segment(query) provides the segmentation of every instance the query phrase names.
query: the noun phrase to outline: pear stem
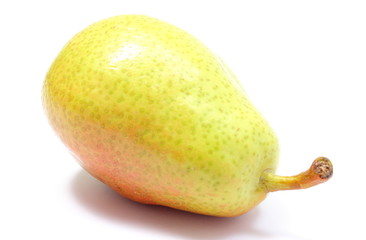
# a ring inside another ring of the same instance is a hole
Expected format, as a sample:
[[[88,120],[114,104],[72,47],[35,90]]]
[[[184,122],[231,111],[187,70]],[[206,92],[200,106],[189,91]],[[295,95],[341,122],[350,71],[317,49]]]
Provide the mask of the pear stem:
[[[264,172],[261,178],[261,182],[262,184],[268,192],[271,192],[283,190],[288,190],[303,189],[311,187],[325,182],[330,179],[333,174],[333,167],[331,161],[327,158],[323,157],[319,157],[315,159],[310,168],[306,171],[294,176],[280,176],[276,175],[269,169]]]

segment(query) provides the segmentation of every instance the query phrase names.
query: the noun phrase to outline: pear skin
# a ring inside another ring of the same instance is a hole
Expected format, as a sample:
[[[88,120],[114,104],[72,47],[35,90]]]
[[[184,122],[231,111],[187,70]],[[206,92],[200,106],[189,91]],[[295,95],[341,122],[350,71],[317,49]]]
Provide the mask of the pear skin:
[[[280,190],[305,188],[324,182],[331,176],[332,168],[330,161],[325,158],[316,160],[308,171],[292,177],[282,177],[275,175],[279,152],[278,141],[272,129],[248,99],[239,82],[226,65],[200,41],[186,32],[168,23],[142,15],[122,15],[100,21],[88,27],[71,39],[56,58],[47,74],[43,89],[43,104],[51,126],[84,169],[122,195],[137,202],[160,205],[201,214],[228,217],[240,215],[250,210],[262,201],[268,192]]]

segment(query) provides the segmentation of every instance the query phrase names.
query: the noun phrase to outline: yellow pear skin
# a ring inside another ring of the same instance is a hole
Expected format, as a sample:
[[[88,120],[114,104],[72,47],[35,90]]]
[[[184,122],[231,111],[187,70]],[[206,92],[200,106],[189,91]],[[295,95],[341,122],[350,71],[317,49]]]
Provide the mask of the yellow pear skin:
[[[278,141],[272,129],[251,103],[234,75],[223,62],[195,37],[172,25],[156,19],[141,15],[121,15],[97,22],[79,33],[68,42],[53,63],[47,75],[43,88],[43,102],[50,124],[84,169],[125,197],[141,203],[161,205],[201,214],[228,217],[240,215],[250,210],[264,199],[268,192],[280,190],[306,188],[327,180],[332,174],[331,162],[325,158],[318,158],[307,172],[291,177],[281,177],[274,174],[279,153]]]

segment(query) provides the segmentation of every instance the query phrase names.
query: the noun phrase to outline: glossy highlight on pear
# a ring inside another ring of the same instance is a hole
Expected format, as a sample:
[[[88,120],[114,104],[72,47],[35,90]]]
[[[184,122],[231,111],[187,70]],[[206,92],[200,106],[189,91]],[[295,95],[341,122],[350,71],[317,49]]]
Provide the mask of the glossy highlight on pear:
[[[140,15],[123,15],[106,19],[95,23],[75,35],[64,47],[50,67],[43,86],[43,105],[51,126],[84,169],[122,195],[140,203],[160,205],[201,214],[225,217],[238,216],[248,211],[260,203],[268,192],[281,190],[307,188],[325,181],[331,176],[332,164],[325,158],[317,159],[308,171],[292,177],[275,176],[279,152],[278,140],[268,123],[249,100],[238,80],[225,63],[194,36],[170,24],[151,17]]]

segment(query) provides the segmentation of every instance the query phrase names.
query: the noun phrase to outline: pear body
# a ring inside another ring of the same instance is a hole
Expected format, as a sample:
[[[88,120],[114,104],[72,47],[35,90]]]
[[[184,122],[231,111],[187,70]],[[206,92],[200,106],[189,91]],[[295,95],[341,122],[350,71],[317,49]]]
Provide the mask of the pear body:
[[[261,175],[266,168],[276,169],[278,154],[278,143],[275,135],[267,123],[250,102],[236,78],[224,63],[197,39],[179,28],[154,18],[140,15],[121,15],[97,22],[79,33],[64,47],[50,68],[43,87],[43,102],[50,124],[84,169],[125,197],[142,203],[162,205],[191,212],[216,216],[235,216],[243,214],[263,200],[267,192],[259,184]]]

